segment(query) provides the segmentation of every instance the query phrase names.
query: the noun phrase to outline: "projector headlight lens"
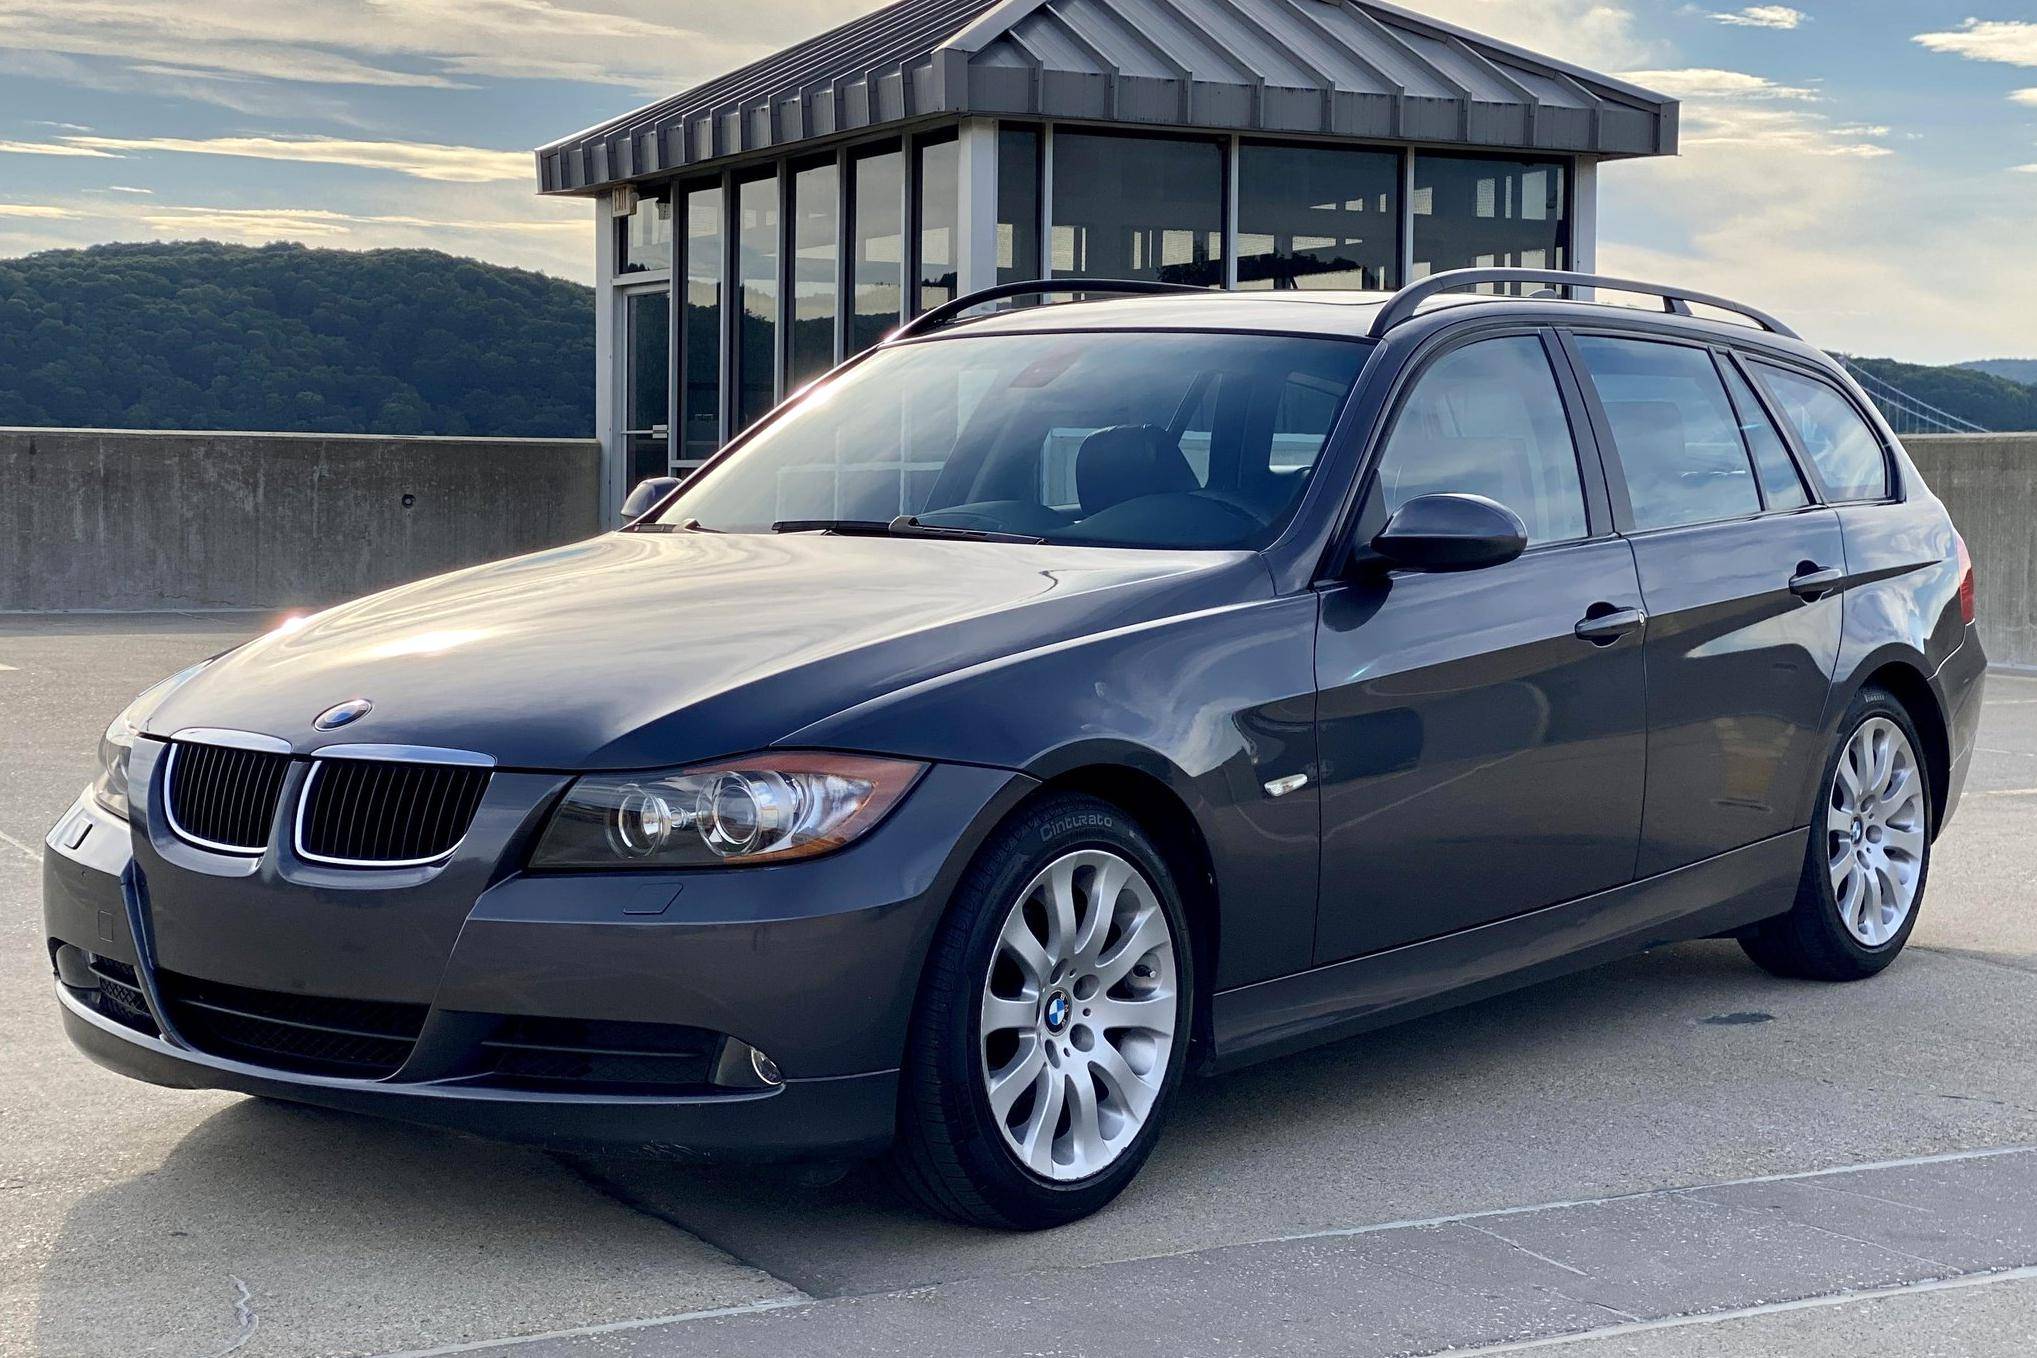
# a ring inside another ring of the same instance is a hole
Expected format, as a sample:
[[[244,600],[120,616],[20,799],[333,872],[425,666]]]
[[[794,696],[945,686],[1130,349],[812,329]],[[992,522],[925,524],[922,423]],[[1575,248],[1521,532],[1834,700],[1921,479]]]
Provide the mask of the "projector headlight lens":
[[[575,782],[553,815],[532,859],[533,868],[552,871],[735,866],[812,857],[844,846],[874,828],[909,791],[927,767],[922,763],[857,755],[791,752],[770,753],[708,766],[660,772],[585,776]]]

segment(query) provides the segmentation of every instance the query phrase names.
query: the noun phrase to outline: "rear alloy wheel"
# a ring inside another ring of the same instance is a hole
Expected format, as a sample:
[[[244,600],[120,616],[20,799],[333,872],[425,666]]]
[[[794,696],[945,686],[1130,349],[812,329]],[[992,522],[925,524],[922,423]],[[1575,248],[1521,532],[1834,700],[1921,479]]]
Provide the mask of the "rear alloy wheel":
[[[1932,792],[1916,729],[1904,707],[1889,693],[1869,688],[1857,696],[1840,729],[1844,734],[1826,769],[1823,798],[1811,832],[1804,874],[1791,912],[1761,924],[1742,936],[1743,947],[1758,964],[1780,975],[1838,981],[1859,980],[1883,970],[1902,949],[1914,925],[1928,876]]]
[[[1137,825],[1117,807],[1082,794],[1044,796],[995,832],[962,880],[928,961],[903,1077],[896,1161],[906,1188],[935,1212],[971,1223],[1017,1229],[1048,1228],[1089,1215],[1122,1192],[1150,1152],[1186,1061],[1195,970],[1185,916],[1167,864]]]

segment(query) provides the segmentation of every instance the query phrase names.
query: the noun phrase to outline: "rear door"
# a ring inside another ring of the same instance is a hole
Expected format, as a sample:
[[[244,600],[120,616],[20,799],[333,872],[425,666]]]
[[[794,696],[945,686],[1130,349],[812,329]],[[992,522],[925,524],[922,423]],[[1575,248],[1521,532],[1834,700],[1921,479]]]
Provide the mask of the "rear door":
[[[1821,726],[1840,643],[1844,555],[1838,517],[1815,503],[1775,423],[1730,352],[1657,335],[1575,333],[1566,338],[1603,446],[1614,517],[1633,547],[1649,621],[1646,643],[1648,751],[1638,875],[1653,875],[1800,827],[1811,810],[1811,785],[1822,760]]]
[[[1529,530],[1529,549],[1512,563],[1460,573],[1380,572],[1330,584],[1322,591],[1317,660],[1323,856],[1316,961],[1322,964],[1446,934],[1620,885],[1631,879],[1639,830],[1645,726],[1639,586],[1630,547],[1611,533],[1603,487],[1577,398],[1552,334],[1529,332],[1478,335],[1425,360],[1393,415],[1362,501],[1354,539],[1368,542],[1395,508],[1422,494],[1463,491],[1489,496],[1519,513]]]

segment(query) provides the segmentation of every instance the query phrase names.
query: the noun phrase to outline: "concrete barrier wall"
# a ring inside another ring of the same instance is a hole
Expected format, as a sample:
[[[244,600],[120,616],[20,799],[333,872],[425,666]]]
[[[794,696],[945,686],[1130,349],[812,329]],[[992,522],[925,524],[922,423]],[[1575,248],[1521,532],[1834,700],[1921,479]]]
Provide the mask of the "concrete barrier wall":
[[[1976,564],[1978,620],[1990,660],[2000,665],[2037,669],[2037,433],[1957,436],[1909,436],[1904,445],[1935,492],[1945,502]]]
[[[275,608],[326,604],[435,573],[583,538],[599,531],[599,447],[591,440],[515,440],[0,428],[0,610]]]

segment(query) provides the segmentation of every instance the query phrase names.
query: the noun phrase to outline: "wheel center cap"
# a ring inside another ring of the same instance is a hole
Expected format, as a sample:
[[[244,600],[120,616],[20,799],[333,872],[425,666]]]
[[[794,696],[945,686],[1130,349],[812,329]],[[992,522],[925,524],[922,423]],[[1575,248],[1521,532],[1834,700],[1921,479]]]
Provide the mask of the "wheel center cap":
[[[1069,996],[1064,992],[1057,990],[1050,995],[1043,1009],[1043,1020],[1048,1031],[1054,1034],[1062,1032],[1067,1026],[1072,1005]]]
[[[1856,818],[1852,824],[1851,835],[1853,842],[1858,843],[1864,838],[1865,828],[1863,819]]]

